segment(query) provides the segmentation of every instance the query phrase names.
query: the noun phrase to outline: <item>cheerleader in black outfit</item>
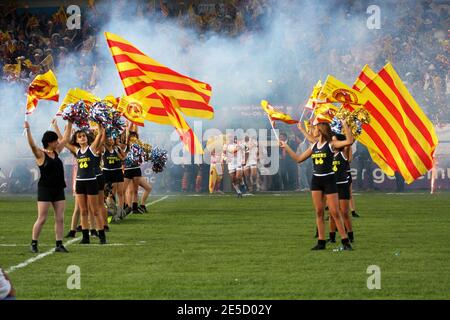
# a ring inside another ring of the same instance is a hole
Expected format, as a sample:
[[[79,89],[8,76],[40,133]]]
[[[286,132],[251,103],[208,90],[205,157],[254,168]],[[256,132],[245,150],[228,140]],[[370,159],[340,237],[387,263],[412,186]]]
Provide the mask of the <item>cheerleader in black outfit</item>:
[[[350,191],[350,185],[351,181],[349,160],[350,154],[350,145],[337,150],[334,157],[333,166],[333,170],[336,175],[336,181],[338,192],[340,214],[343,220],[350,242],[354,242],[354,237],[351,219],[349,215],[349,206],[351,194]],[[335,243],[336,224],[333,218],[330,216],[330,242]],[[344,135],[339,134],[332,138],[339,141],[345,141],[346,139]]]
[[[280,147],[285,148],[289,155],[297,162],[302,162],[311,157],[313,161],[313,174],[311,187],[313,202],[316,212],[316,222],[318,230],[318,244],[311,250],[322,250],[326,248],[324,214],[323,195],[325,195],[329,209],[329,213],[334,218],[339,233],[341,237],[344,250],[352,250],[351,246],[343,225],[339,217],[339,204],[338,193],[335,174],[333,170],[333,163],[335,150],[353,144],[353,138],[347,125],[344,120],[343,125],[346,136],[346,141],[332,141],[332,132],[329,123],[321,122],[315,126],[313,136],[318,136],[318,141],[310,148],[300,155],[298,155],[284,142],[280,140]]]
[[[105,178],[103,174],[102,167],[101,169],[102,156],[104,152],[104,147],[106,134],[104,132],[99,143],[98,154],[95,158],[95,172],[97,180],[98,186],[98,193],[97,198],[98,202],[96,211],[100,214],[103,220],[104,231],[109,231],[107,216],[107,211],[105,207],[105,199],[104,195],[105,183]]]
[[[122,149],[115,140],[111,137],[106,139],[105,150],[103,154],[103,172],[105,179],[106,184],[110,184],[112,187],[112,193],[115,204],[115,195],[118,194],[118,206],[114,215],[114,220],[116,221],[124,217],[125,215],[123,207],[124,203],[124,177],[122,169],[122,163],[126,155]]]
[[[37,201],[38,209],[38,217],[33,227],[32,235],[31,252],[38,253],[38,240],[43,226],[47,218],[50,206],[53,206],[55,213],[55,225],[56,245],[55,252],[68,252],[62,243],[64,222],[65,196],[64,189],[66,186],[64,176],[64,170],[63,163],[57,155],[62,151],[68,140],[71,130],[71,123],[69,123],[63,137],[52,131],[46,131],[42,138],[43,150],[37,147],[32,137],[29,123],[25,121],[24,128],[26,129],[28,142],[33,153],[40,171],[40,178],[38,184],[38,197]],[[55,131],[59,133],[59,129],[57,127],[56,120],[52,121]]]
[[[99,127],[99,133],[91,144],[85,131],[81,130],[76,131],[73,135],[71,141],[66,147],[76,156],[78,165],[76,184],[76,199],[80,209],[83,238],[79,244],[90,244],[89,231],[89,212],[94,216],[99,238],[100,238],[100,244],[106,244],[106,237],[104,227],[103,217],[98,213],[98,190],[99,188],[96,175],[96,162],[97,162],[101,139],[104,134],[104,128]]]
[[[131,209],[134,214],[141,214],[147,212],[146,205],[146,201],[148,197],[152,190],[152,187],[142,175],[142,171],[139,163],[125,163],[124,168],[124,191],[126,195],[128,191],[128,207],[126,208],[127,214],[131,212]],[[126,129],[126,139],[128,147],[140,138],[137,131],[137,126],[130,122],[130,126]],[[141,197],[141,203],[142,204],[138,205],[138,191],[139,187],[143,187],[144,191]]]

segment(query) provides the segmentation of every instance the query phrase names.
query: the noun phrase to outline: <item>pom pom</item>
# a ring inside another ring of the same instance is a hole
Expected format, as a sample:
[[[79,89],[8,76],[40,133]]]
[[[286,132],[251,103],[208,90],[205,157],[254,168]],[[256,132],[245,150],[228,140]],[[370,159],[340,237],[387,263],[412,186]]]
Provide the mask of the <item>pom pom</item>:
[[[337,134],[341,134],[342,130],[342,124],[340,120],[335,116],[332,121],[330,125],[332,131]]]
[[[360,108],[355,110],[351,112],[343,108],[341,108],[337,113],[333,120],[331,124],[331,129],[334,133],[339,134],[343,133],[343,128],[340,120],[345,120],[351,131],[354,137],[358,137],[362,132],[362,128],[363,124],[367,124],[370,123],[370,115],[366,109]]]
[[[152,168],[153,172],[158,173],[163,171],[165,167],[167,160],[167,151],[159,148],[160,147],[156,147],[151,150],[150,157],[150,159],[153,165]]]
[[[68,120],[72,122],[78,127],[81,129],[86,130],[89,128],[89,121],[88,123],[89,112],[87,107],[83,100],[81,100],[73,104],[68,104],[62,113],[62,117],[64,120]]]
[[[134,142],[131,146],[130,144],[130,149],[124,161],[127,167],[138,166],[144,161],[145,153],[144,155],[144,150],[139,144],[135,143]]]
[[[121,114],[114,109],[110,109],[111,111],[111,119],[108,123],[106,127],[106,133],[108,137],[112,137],[114,139],[118,137],[122,134],[125,129],[125,121],[122,117]]]
[[[102,102],[95,102],[90,110],[89,115],[89,119],[97,124],[102,127],[105,128],[111,120],[112,116],[110,114],[110,108],[108,108],[106,104]]]

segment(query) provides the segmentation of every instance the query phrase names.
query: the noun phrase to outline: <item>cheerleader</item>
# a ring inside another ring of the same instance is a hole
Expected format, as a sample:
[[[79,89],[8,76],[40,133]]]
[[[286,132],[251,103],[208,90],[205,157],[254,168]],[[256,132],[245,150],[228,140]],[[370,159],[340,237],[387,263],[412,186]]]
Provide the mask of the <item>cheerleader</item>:
[[[104,132],[99,143],[98,154],[95,158],[95,172],[97,180],[98,185],[97,206],[97,210],[101,215],[103,219],[104,230],[109,231],[108,221],[107,216],[107,211],[105,205],[104,188],[105,190],[105,178],[101,167],[102,165],[102,156],[104,152],[105,148],[105,140],[106,134]],[[92,236],[92,231],[91,234]]]
[[[105,150],[103,154],[103,172],[105,179],[106,184],[112,185],[112,197],[115,204],[115,196],[117,193],[118,199],[118,206],[115,211],[114,218],[115,221],[125,216],[124,209],[123,210],[124,202],[124,177],[122,169],[122,162],[126,155],[123,150],[113,138],[111,137],[106,139]]]
[[[350,130],[344,120],[343,125],[347,139],[343,141],[332,140],[332,134],[330,124],[326,122],[320,122],[315,126],[313,136],[318,136],[318,141],[313,144],[310,148],[300,155],[298,155],[290,148],[286,142],[280,141],[280,147],[285,148],[289,155],[297,162],[302,162],[311,157],[313,161],[313,173],[311,185],[311,191],[316,214],[316,223],[318,230],[318,244],[311,250],[324,250],[326,247],[324,217],[323,195],[325,195],[329,209],[330,214],[335,220],[337,229],[341,237],[344,250],[352,250],[351,245],[339,216],[339,200],[335,173],[333,170],[333,163],[335,150],[351,145],[353,141]]]
[[[354,242],[354,238],[352,226],[352,222],[349,215],[350,189],[350,176],[349,172],[350,168],[349,162],[350,152],[350,145],[337,150],[334,156],[333,165],[333,170],[336,176],[336,180],[339,202],[339,210],[345,226],[350,242]],[[335,243],[336,223],[332,216],[330,219],[330,242]],[[344,135],[338,134],[332,138],[336,141],[345,141],[346,139]]]
[[[38,253],[38,240],[42,229],[47,218],[50,206],[53,206],[55,214],[55,227],[56,245],[55,252],[68,252],[62,244],[64,223],[65,197],[64,189],[66,185],[64,177],[64,169],[63,164],[58,155],[62,151],[68,140],[71,130],[71,123],[68,124],[63,138],[57,126],[56,119],[51,122],[56,132],[50,131],[46,131],[42,138],[43,150],[37,147],[32,136],[29,123],[25,120],[24,127],[26,130],[28,143],[33,153],[40,172],[40,178],[38,184],[38,195],[37,199],[38,213],[38,217],[33,227],[32,233],[31,252]]]
[[[66,146],[75,156],[78,164],[76,182],[76,200],[78,204],[81,216],[81,224],[83,237],[80,244],[90,244],[89,231],[89,213],[93,214],[101,245],[106,243],[106,237],[104,227],[104,219],[98,211],[98,201],[99,185],[97,179],[96,167],[99,155],[101,141],[104,134],[104,129],[100,125],[99,132],[94,141],[90,143],[91,137],[83,130],[79,130],[74,133],[71,140]]]
[[[142,172],[139,163],[133,163],[125,162],[124,167],[124,189],[126,194],[128,191],[128,204],[127,213],[130,213],[131,209],[134,214],[147,213],[147,209],[145,204],[150,193],[151,193],[152,187],[142,176]],[[127,145],[130,146],[130,144],[138,140],[139,136],[137,132],[137,127],[131,123],[126,132],[127,136]],[[141,199],[141,203],[142,204],[138,205],[138,190],[140,186],[144,189]],[[132,128],[136,131],[131,131]]]

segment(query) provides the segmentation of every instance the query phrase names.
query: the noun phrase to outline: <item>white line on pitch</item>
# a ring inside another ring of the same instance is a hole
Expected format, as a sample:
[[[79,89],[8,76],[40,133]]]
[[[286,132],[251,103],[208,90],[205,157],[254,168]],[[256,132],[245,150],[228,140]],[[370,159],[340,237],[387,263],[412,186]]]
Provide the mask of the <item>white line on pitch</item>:
[[[146,206],[149,206],[164,200],[168,198],[169,196],[167,195],[162,198],[146,204]]]
[[[140,243],[133,244],[117,243],[108,243],[106,244],[90,244],[89,247],[94,246],[103,246],[101,247],[108,246],[142,246],[146,244]],[[21,244],[0,244],[0,247],[28,247],[31,245]],[[53,245],[45,245],[41,244],[38,246],[43,247],[49,247]]]
[[[52,248],[52,249],[44,253],[40,254],[21,263],[17,265],[11,267],[4,272],[9,273],[10,273],[14,271],[25,267],[32,263],[41,259],[45,257],[54,253],[55,253],[54,248]],[[66,246],[68,246],[73,243],[81,239],[81,237],[79,237],[69,241],[64,244]]]

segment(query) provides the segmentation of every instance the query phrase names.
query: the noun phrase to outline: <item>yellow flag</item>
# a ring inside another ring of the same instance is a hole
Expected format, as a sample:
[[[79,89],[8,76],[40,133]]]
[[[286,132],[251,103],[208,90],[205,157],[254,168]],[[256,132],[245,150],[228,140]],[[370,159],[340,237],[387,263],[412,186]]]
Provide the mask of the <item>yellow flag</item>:
[[[209,192],[212,193],[214,192],[215,187],[217,180],[217,171],[215,167],[216,166],[211,166],[209,178]]]
[[[323,103],[321,104],[317,104],[314,110],[315,119],[320,120],[318,119],[322,120],[318,122],[331,122],[334,117],[338,111],[340,109],[339,108],[331,103]]]
[[[267,113],[271,120],[276,120],[281,121],[288,124],[296,124],[300,121],[294,119],[289,115],[282,112],[276,109],[272,106],[266,100],[262,100],[261,102],[261,106],[266,113]]]
[[[315,108],[315,103],[317,102],[318,96],[322,87],[321,79],[320,81],[319,79],[318,81],[314,87],[312,92],[305,106],[305,108],[312,110]]]
[[[61,106],[60,107],[58,112],[57,115],[61,115],[63,111],[68,104],[75,103],[81,100],[83,100],[86,104],[91,105],[96,102],[101,101],[101,99],[91,93],[84,90],[78,88],[74,88],[69,90],[64,99]]]
[[[128,96],[122,96],[118,105],[117,106],[117,111],[121,113],[126,118],[130,121],[137,125],[142,126],[144,125],[145,117],[143,108],[142,103],[138,100]]]
[[[53,72],[50,70],[44,74],[37,75],[34,79],[29,86],[27,96],[27,107],[26,114],[31,114],[37,106],[38,100],[46,100],[59,101],[59,93],[58,84],[55,76]]]
[[[330,103],[330,102],[351,104],[354,105],[362,105],[368,100],[365,96],[356,90],[348,86],[334,77],[329,74],[318,95],[318,99]]]
[[[6,74],[12,75],[16,77],[19,77],[21,72],[21,63],[16,63],[18,64],[7,64],[3,66],[3,72]]]
[[[118,98],[116,98],[112,95],[108,95],[104,97],[103,100],[105,102],[109,105],[115,108],[117,107],[118,103]]]

